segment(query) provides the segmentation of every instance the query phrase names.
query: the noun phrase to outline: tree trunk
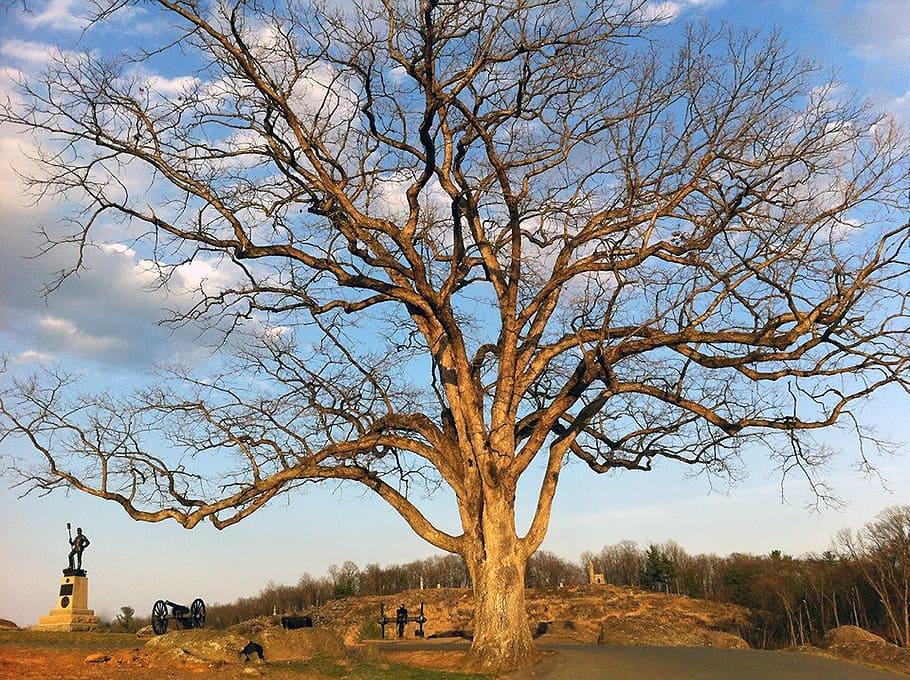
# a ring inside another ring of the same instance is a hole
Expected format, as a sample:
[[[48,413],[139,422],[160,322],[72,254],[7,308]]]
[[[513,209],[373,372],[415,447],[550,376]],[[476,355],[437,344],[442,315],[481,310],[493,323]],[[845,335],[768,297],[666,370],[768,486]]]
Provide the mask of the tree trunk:
[[[474,635],[468,665],[472,671],[494,672],[528,666],[539,658],[540,653],[532,639],[525,601],[525,576],[527,557],[514,529],[514,508],[486,506],[482,517],[478,545],[466,558],[472,579],[475,604]]]

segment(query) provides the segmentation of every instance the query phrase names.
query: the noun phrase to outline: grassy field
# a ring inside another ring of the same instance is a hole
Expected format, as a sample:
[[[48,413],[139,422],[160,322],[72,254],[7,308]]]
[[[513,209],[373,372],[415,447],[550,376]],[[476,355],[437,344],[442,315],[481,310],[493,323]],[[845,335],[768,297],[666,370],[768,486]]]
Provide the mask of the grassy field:
[[[299,673],[302,678],[316,675],[326,678],[335,678],[343,680],[486,680],[492,676],[425,669],[380,660],[342,659],[327,657],[318,657],[304,662],[288,662],[280,664],[282,668]]]
[[[42,647],[71,650],[103,651],[123,649],[131,649],[143,646],[145,641],[130,633],[88,632],[48,632],[25,630],[0,631],[0,645],[41,648]]]

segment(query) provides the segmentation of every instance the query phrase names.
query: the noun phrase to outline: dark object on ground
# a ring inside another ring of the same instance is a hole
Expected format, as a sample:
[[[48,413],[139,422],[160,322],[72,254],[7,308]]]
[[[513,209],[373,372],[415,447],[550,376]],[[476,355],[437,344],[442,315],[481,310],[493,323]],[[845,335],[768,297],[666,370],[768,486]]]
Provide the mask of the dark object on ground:
[[[189,607],[166,600],[159,600],[154,603],[151,614],[152,624],[155,633],[159,635],[163,634],[167,631],[169,619],[176,620],[184,629],[204,627],[206,616],[206,609],[204,601],[200,598],[196,598]]]
[[[239,653],[240,656],[244,656],[244,661],[247,662],[250,660],[250,656],[255,653],[258,657],[259,660],[264,660],[263,647],[260,645],[250,640]]]
[[[294,630],[304,628],[309,628],[313,627],[313,620],[311,616],[281,616],[281,625],[284,630]]]
[[[13,622],[5,619],[0,619],[0,630],[14,630],[18,629],[18,625]]]
[[[424,613],[424,603],[420,602],[419,616],[409,617],[407,608],[403,604],[397,609],[395,617],[386,617],[384,609],[384,604],[380,603],[380,615],[378,622],[382,629],[382,639],[386,639],[385,630],[386,625],[393,623],[397,624],[398,636],[399,638],[403,637],[405,625],[409,622],[413,622],[418,624],[418,628],[415,632],[415,637],[422,638],[424,637],[423,625],[428,621]]]

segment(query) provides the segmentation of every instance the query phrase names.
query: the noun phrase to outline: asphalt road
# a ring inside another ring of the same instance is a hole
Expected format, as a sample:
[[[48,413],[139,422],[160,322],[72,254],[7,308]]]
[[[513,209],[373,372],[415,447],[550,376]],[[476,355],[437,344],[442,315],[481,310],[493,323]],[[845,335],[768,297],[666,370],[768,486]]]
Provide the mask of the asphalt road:
[[[522,680],[527,677],[539,680],[822,680],[892,680],[908,676],[796,652],[699,648],[657,647],[626,647],[591,645],[544,645],[543,649],[551,652],[545,660],[536,666],[507,676],[507,680]]]

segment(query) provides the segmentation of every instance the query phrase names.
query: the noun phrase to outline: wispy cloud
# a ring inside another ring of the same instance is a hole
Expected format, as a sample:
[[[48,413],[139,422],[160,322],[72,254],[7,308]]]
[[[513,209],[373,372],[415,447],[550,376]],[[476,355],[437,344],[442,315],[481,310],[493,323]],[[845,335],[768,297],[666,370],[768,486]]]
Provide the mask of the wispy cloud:
[[[658,2],[648,2],[642,7],[641,12],[642,19],[647,21],[666,22],[672,22],[689,9],[699,7],[706,7],[720,4],[725,0],[666,0]]]
[[[53,356],[49,354],[32,350],[27,350],[16,355],[12,360],[16,363],[24,364],[37,363],[46,363],[53,360]]]
[[[888,110],[892,112],[906,127],[910,128],[910,91],[888,103]]]
[[[60,54],[59,48],[51,45],[37,42],[18,39],[13,39],[0,44],[0,55],[17,63],[34,66],[46,63],[53,57]]]
[[[906,0],[867,0],[857,4],[842,17],[840,26],[845,40],[861,58],[872,61],[889,61],[897,59],[904,60],[910,58],[910,3]],[[903,60],[901,66],[905,67]]]
[[[40,320],[37,325],[39,339],[43,340],[46,345],[54,348],[58,351],[73,355],[96,358],[101,358],[119,352],[124,349],[125,339],[95,334],[82,328],[75,322],[71,320],[49,316]]]
[[[76,0],[49,0],[46,2],[37,4],[38,10],[34,12],[21,14],[21,19],[25,24],[35,28],[44,27],[64,31],[81,30],[86,26],[89,20],[87,16],[79,11],[84,10],[87,3],[81,3]]]
[[[669,22],[676,18],[680,13],[682,8],[679,2],[664,1],[666,2],[655,2],[647,3],[642,9],[641,13],[644,20],[651,21]]]

